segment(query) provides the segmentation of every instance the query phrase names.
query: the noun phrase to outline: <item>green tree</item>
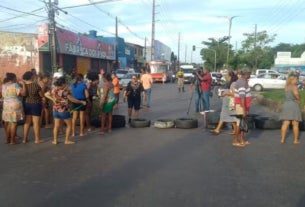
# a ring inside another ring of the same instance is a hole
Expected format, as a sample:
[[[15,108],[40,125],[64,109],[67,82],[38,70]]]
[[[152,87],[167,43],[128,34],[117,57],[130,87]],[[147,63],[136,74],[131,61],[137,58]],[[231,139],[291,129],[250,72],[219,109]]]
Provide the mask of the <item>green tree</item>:
[[[277,35],[268,35],[266,31],[260,31],[262,32],[258,32],[255,36],[255,33],[246,33],[243,35],[247,38],[242,42],[242,47],[241,51],[240,60],[241,64],[245,64],[249,67],[253,69],[254,68],[269,68],[272,66],[274,57],[273,56],[273,52],[269,44],[273,42],[276,36]]]
[[[217,40],[214,38],[209,38],[208,41],[203,41],[202,44],[206,47],[202,49],[201,50],[200,54],[201,54],[203,60],[205,61],[204,66],[210,70],[214,70],[215,58],[215,50],[216,52],[216,57],[217,55],[216,62],[216,70],[223,68],[226,62],[228,46],[227,39],[228,41],[228,37],[224,37]],[[230,44],[230,55],[231,57],[233,53],[232,49],[232,47]]]

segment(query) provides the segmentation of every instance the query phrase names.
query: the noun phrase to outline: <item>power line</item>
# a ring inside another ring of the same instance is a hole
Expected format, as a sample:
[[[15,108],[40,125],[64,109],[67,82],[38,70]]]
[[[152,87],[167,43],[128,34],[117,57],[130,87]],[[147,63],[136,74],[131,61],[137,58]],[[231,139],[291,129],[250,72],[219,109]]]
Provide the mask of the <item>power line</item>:
[[[29,12],[25,12],[18,10],[14,9],[4,6],[0,5],[0,8],[4,8],[8,10],[17,12],[25,14],[34,16],[38,17],[47,18],[45,16],[37,15]]]
[[[69,13],[68,15],[69,15],[74,18],[87,25],[93,28],[95,28],[109,34],[114,35],[115,35],[115,34],[102,29],[97,27],[94,25],[83,20],[82,19],[75,16]]]
[[[15,19],[31,15],[33,15],[31,14],[42,10],[45,8],[38,8],[40,9],[36,9],[30,12],[28,13],[30,14],[23,14],[12,17],[6,19],[0,20],[0,22],[5,22]]]
[[[123,1],[121,0],[102,0],[104,1],[100,1],[86,4],[76,5],[64,7],[61,9],[70,9],[82,7],[90,6],[98,4],[106,3],[110,2]]]
[[[115,20],[116,16],[102,9],[91,0],[88,0],[94,7],[104,14],[110,17],[110,18],[114,18]],[[118,19],[118,23],[125,27],[127,30],[128,31],[133,35],[138,38],[142,40],[144,40],[146,39],[140,36],[136,33],[131,30],[121,19]]]

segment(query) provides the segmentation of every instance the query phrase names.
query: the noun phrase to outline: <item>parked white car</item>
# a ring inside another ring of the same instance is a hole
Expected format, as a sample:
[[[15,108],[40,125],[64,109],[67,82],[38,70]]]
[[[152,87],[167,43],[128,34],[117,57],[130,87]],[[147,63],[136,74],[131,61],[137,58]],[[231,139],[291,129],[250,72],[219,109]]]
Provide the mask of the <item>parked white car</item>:
[[[122,88],[126,88],[128,84],[131,80],[132,78],[132,76],[137,76],[138,78],[140,77],[140,73],[128,73],[120,79],[120,87]]]
[[[255,90],[256,91],[261,91],[265,89],[284,89],[286,84],[286,78],[284,75],[278,74],[270,74],[264,73],[266,74],[261,74],[253,78],[250,78],[249,81],[249,86]]]

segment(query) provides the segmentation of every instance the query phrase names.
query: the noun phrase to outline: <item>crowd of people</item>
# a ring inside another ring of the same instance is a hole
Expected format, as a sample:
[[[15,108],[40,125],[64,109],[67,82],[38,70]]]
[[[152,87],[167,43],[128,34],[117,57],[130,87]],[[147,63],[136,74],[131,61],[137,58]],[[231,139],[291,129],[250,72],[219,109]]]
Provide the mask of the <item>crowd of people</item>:
[[[42,143],[41,134],[42,123],[47,128],[53,128],[53,144],[58,144],[58,134],[63,131],[63,125],[66,124],[65,139],[64,144],[72,144],[76,143],[70,138],[78,135],[81,137],[92,130],[90,121],[94,104],[97,100],[100,111],[101,125],[100,134],[110,133],[112,129],[112,116],[113,110],[119,107],[120,87],[119,78],[114,74],[89,72],[85,77],[81,74],[76,74],[71,84],[62,74],[56,73],[52,76],[37,74],[35,69],[24,73],[19,80],[14,73],[7,73],[1,84],[2,112],[1,116],[6,138],[6,143],[11,144],[18,143],[17,127],[19,122],[23,122],[23,134],[21,138],[23,143],[29,143],[29,131],[33,128],[35,144]],[[223,98],[219,124],[210,132],[216,135],[220,133],[224,123],[232,124],[233,146],[245,148],[249,143],[244,135],[247,131],[246,120],[251,104],[251,92],[248,82],[251,73],[242,71],[236,72],[230,71],[227,76],[227,84],[220,90],[218,95]],[[292,73],[288,75],[285,90],[286,96],[282,111],[279,118],[283,121],[281,131],[281,143],[285,143],[288,127],[292,125],[295,145],[299,143],[299,123],[302,119],[300,107],[300,97],[297,84],[298,76]],[[143,69],[140,77],[133,75],[123,93],[124,100],[128,106],[128,122],[138,117],[141,106],[151,107],[151,99],[153,80],[149,72]],[[207,69],[200,68],[195,71],[191,86],[192,92],[195,96],[195,112],[205,114],[210,112],[210,98],[212,94],[212,77]],[[179,70],[177,74],[179,92],[184,92],[183,71]],[[79,121],[79,134],[77,133],[78,119]]]
[[[85,77],[81,74],[75,74],[72,84],[61,72],[54,73],[52,77],[48,75],[37,74],[35,69],[24,73],[23,77],[18,77],[13,73],[7,73],[0,85],[1,91],[0,95],[1,101],[1,122],[4,128],[7,144],[15,144],[19,143],[18,138],[21,138],[23,143],[29,143],[29,139],[30,129],[33,128],[34,136],[34,142],[37,144],[44,142],[41,138],[41,129],[44,123],[44,128],[53,128],[53,144],[58,144],[58,137],[60,132],[63,132],[63,125],[66,125],[65,138],[64,144],[72,144],[76,143],[70,138],[78,135],[81,137],[91,130],[90,120],[94,103],[97,103],[100,113],[101,127],[100,134],[110,133],[112,129],[112,116],[113,110],[119,107],[120,87],[119,80],[115,73],[109,74],[102,71],[101,74],[90,72]],[[150,107],[151,103],[152,77],[147,71],[139,78],[134,75],[124,92],[124,99],[128,104],[128,120],[130,123],[133,118],[138,118],[141,102],[146,102],[146,106]],[[17,136],[17,128],[19,123],[23,123],[23,137]],[[76,131],[79,122],[79,135]]]

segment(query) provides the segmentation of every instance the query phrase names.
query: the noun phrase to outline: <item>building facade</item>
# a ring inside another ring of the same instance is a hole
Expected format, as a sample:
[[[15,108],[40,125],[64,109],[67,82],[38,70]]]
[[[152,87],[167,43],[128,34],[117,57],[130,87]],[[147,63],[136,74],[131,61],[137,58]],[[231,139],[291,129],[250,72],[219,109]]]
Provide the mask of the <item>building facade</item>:
[[[304,51],[300,58],[295,58],[291,57],[291,52],[278,52],[276,57],[275,60],[275,64],[273,69],[274,69],[280,72],[286,73],[290,71],[296,71],[296,70],[300,71],[302,75],[305,75],[305,53]]]
[[[63,69],[65,73],[70,73],[75,72],[85,74],[89,71],[94,71],[98,72],[101,68],[109,72],[113,70],[113,64],[115,60],[115,46],[96,39],[83,34],[79,34],[60,28],[56,28],[57,50],[57,65]],[[44,72],[50,72],[51,70],[50,54],[48,46],[48,30],[46,25],[43,25],[39,30],[38,39],[39,43],[40,57],[40,68],[42,68]]]
[[[33,68],[39,69],[39,56],[37,40],[37,34],[22,33],[8,32],[0,32],[0,78],[4,77],[7,72],[11,72],[16,73],[17,76],[20,77],[24,74],[23,73]]]

